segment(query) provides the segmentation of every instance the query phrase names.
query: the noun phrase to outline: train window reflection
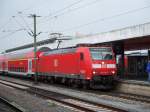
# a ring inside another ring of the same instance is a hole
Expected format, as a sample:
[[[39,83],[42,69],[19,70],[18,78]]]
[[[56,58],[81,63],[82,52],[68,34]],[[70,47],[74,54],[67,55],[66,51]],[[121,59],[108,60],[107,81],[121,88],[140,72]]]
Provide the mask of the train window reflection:
[[[90,48],[91,56],[93,60],[109,60],[113,59],[112,51],[111,48]]]

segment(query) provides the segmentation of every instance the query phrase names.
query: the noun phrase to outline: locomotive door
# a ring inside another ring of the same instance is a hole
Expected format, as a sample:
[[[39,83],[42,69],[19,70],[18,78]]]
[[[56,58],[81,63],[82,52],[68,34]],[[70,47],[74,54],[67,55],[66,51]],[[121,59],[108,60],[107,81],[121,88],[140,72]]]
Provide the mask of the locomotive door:
[[[5,61],[4,71],[8,72],[8,61]]]
[[[32,59],[29,59],[28,62],[28,73],[31,74],[32,72]]]

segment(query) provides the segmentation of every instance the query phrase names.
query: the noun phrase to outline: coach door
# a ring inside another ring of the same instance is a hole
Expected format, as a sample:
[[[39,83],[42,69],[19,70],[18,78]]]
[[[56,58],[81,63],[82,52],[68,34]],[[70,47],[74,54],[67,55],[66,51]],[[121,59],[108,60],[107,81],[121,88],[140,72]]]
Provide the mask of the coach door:
[[[28,73],[31,74],[32,72],[32,59],[29,59],[28,62]]]

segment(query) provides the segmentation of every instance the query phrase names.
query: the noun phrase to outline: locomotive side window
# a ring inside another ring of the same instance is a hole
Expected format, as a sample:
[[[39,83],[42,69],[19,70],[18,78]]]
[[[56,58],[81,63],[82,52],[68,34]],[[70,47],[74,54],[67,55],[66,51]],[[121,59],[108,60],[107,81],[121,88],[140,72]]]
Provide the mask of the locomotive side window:
[[[80,53],[80,60],[82,60],[83,62],[84,58],[84,54],[82,53]]]
[[[113,59],[113,57],[111,48],[90,48],[90,50],[91,56],[93,60],[109,60]]]
[[[68,49],[60,49],[52,50],[48,52],[46,52],[45,51],[44,56],[55,54],[61,54],[70,53],[74,53],[76,50],[76,48],[70,48]]]

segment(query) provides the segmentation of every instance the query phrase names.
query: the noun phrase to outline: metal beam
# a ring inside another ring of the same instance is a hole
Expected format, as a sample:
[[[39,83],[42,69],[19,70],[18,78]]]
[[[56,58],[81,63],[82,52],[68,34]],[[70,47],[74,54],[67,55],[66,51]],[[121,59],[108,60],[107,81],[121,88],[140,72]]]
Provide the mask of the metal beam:
[[[17,47],[16,48],[8,49],[5,51],[6,53],[19,50],[33,47],[34,45],[34,43],[30,43],[32,44],[29,44]],[[46,44],[53,43],[58,39],[56,38],[50,38],[52,39],[48,39],[37,42],[37,46],[41,46]]]

